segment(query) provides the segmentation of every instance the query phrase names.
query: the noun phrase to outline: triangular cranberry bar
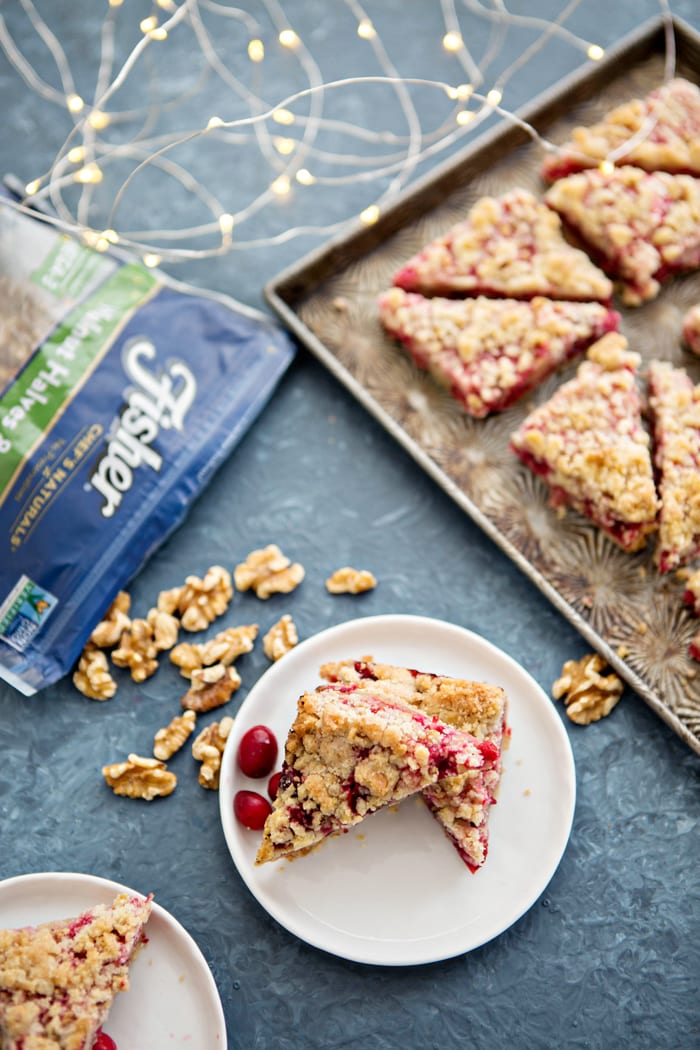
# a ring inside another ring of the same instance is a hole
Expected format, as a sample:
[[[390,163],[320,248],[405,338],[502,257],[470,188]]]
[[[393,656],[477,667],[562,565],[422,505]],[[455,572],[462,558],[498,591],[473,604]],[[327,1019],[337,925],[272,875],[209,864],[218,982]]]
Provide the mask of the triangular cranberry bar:
[[[542,169],[543,178],[553,181],[584,169],[597,166],[613,155],[617,163],[632,165],[646,170],[700,175],[700,88],[683,78],[675,78],[640,99],[636,98],[616,107],[594,125],[574,128],[569,141],[545,159]]]
[[[649,402],[653,420],[654,458],[661,501],[656,559],[661,573],[677,568],[700,554],[700,385],[695,386],[683,368],[675,368],[665,362],[653,361],[649,368]]]
[[[509,734],[506,725],[507,698],[503,688],[484,683],[458,679],[375,662],[369,656],[358,660],[324,664],[320,670],[321,676],[331,682],[351,683],[370,692],[387,690],[388,695],[400,696],[406,703],[493,746],[495,755],[490,768],[462,774],[426,787],[422,794],[431,811],[455,846],[464,863],[474,872],[483,865],[488,853],[488,820],[490,806],[495,802],[501,775],[501,749]]]
[[[501,298],[528,299],[538,295],[561,300],[609,302],[613,293],[611,282],[582,251],[571,246],[563,238],[560,221],[530,192],[517,188],[499,197],[484,197],[473,206],[465,219],[412,257],[394,277],[392,283],[405,290],[430,295],[485,295]]]
[[[349,686],[324,686],[299,698],[296,718],[288,735],[281,778],[272,813],[267,818],[256,863],[263,863],[294,853],[305,852],[330,835],[349,829],[377,810],[418,792],[440,779],[489,766],[494,759],[494,747],[395,700]]]
[[[597,303],[560,302],[538,297],[528,302],[483,298],[456,300],[425,297],[393,287],[379,298],[379,316],[387,332],[401,342],[418,366],[427,370],[460,401],[470,416],[479,417],[505,409],[564,362],[581,352],[592,342],[604,334],[617,328],[618,314]]]
[[[662,172],[647,173],[638,168],[626,166],[607,171],[598,169],[581,172],[558,181],[546,192],[545,201],[586,244],[607,272],[621,280],[623,301],[630,305],[637,305],[656,296],[662,281],[672,274],[697,268],[700,264],[700,180],[684,175],[673,175]]]
[[[551,399],[533,411],[511,437],[511,446],[524,463],[544,479],[551,489],[551,503],[555,506],[569,505],[588,517],[626,550],[635,551],[644,547],[649,534],[655,531],[658,505],[654,483],[648,436],[642,425],[640,398],[636,382],[639,355],[627,351],[627,341],[619,334],[609,334],[588,350],[588,359],[580,365],[576,376],[557,390]]]
[[[145,939],[143,929],[151,911],[151,900],[119,894],[111,905],[97,905],[78,917],[20,929],[0,930],[0,1044],[4,1050],[88,1050],[105,1019],[116,994],[129,988],[128,969],[135,953]]]

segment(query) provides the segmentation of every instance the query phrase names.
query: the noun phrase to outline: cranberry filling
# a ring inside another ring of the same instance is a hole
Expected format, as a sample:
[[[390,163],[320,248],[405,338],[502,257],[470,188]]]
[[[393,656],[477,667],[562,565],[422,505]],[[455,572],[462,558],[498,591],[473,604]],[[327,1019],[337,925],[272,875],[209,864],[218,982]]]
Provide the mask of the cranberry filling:
[[[377,677],[366,663],[357,660],[354,664],[354,669],[361,679],[367,679],[376,681]]]

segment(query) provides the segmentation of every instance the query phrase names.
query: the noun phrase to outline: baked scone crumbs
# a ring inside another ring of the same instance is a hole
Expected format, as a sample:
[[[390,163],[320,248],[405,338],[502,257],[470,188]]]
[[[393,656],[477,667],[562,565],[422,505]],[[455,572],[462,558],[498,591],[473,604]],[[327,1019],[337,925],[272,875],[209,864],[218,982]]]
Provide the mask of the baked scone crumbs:
[[[359,594],[374,589],[377,585],[377,579],[370,570],[359,570],[349,567],[343,567],[336,570],[326,581],[326,588],[330,594]]]
[[[692,353],[700,356],[700,303],[689,309],[684,316],[683,321],[683,338],[685,343]]]
[[[620,678],[613,673],[606,675],[601,674],[607,665],[603,657],[598,654],[588,654],[578,661],[568,660],[563,666],[561,675],[552,686],[553,699],[564,699],[567,716],[574,722],[581,725],[586,725],[610,714],[622,695],[624,685]]]
[[[266,657],[275,662],[279,660],[298,644],[298,632],[291,615],[285,613],[269,630],[263,638],[263,647]]]

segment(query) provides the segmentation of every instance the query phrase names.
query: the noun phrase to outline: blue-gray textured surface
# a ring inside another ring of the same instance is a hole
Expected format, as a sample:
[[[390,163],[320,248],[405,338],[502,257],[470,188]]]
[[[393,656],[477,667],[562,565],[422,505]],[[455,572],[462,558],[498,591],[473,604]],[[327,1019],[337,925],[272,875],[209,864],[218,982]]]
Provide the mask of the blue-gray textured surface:
[[[177,676],[169,666],[141,687],[123,683],[114,700],[103,705],[84,700],[67,681],[28,701],[0,686],[0,878],[38,870],[84,870],[149,891],[193,934],[211,966],[226,1012],[229,1043],[234,1050],[349,1047],[398,1048],[492,1047],[687,1048],[699,1046],[700,846],[697,758],[628,690],[611,716],[588,729],[566,724],[576,761],[578,798],[571,842],[550,885],[529,913],[500,938],[462,958],[407,970],[369,968],[330,957],[305,945],[280,928],[253,900],[232,865],[220,827],[216,795],[199,788],[188,749],[172,762],[181,779],[174,797],[150,805],[115,798],[101,780],[100,767],[132,750],[147,752],[154,726],[180,693]],[[479,632],[520,662],[548,692],[565,659],[582,655],[587,647],[573,629],[322,367],[302,351],[265,411],[177,532],[141,572],[131,588],[136,609],[147,609],[158,591],[216,563],[231,567],[255,546],[277,541],[307,568],[307,580],[292,596],[257,614],[268,623],[277,609],[292,612],[302,637],[357,615],[406,611],[450,620]],[[4,116],[0,163],[26,180],[45,168],[60,140],[49,108],[28,91],[0,58],[0,87]],[[265,281],[315,243],[295,241],[272,250],[177,268],[175,275],[227,291],[256,306]],[[370,13],[401,41],[402,69],[443,76],[443,56],[423,43],[441,25],[438,5],[386,0]],[[608,45],[658,10],[652,0],[591,1],[580,6],[573,21],[581,34]],[[337,5],[296,0],[285,7],[293,24],[311,27],[313,51],[333,62],[333,50],[343,46],[333,31]],[[100,4],[55,0],[50,21],[93,61],[83,39],[98,26]],[[372,566],[381,586],[361,599],[329,597],[320,583],[341,563]],[[567,49],[547,63],[531,62],[519,73],[514,106],[575,65],[579,56]],[[242,665],[244,681],[233,710],[268,663],[259,648]],[[34,46],[16,2],[1,9],[29,54]],[[698,0],[678,0],[673,11],[700,27]],[[517,8],[540,14],[557,13],[559,5],[539,0]],[[256,599],[238,596],[236,622]],[[267,89],[273,100],[287,90],[282,79]],[[167,200],[154,203],[168,225]],[[358,99],[351,119],[364,117]],[[148,6],[130,3],[134,15]]]

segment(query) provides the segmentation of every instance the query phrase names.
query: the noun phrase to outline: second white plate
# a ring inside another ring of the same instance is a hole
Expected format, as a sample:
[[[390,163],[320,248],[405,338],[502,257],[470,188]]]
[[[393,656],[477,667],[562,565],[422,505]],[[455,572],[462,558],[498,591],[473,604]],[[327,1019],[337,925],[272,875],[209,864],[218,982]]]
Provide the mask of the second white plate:
[[[328,629],[300,644],[264,674],[241,706],[223,757],[220,792],[221,818],[227,844],[240,875],[259,903],[285,928],[308,943],[339,956],[359,962],[386,965],[421,964],[455,956],[478,947],[507,929],[536,901],[554,874],[568,841],[575,807],[575,774],[569,739],[551,700],[519,664],[483,638],[459,626],[422,617],[389,615],[357,620]],[[367,656],[377,660],[500,685],[508,692],[512,742],[504,757],[504,771],[497,805],[491,811],[489,857],[480,872],[471,874],[419,797],[373,815],[347,834],[330,839],[309,856],[256,867],[254,861],[261,835],[240,826],[233,814],[234,792],[244,787],[265,794],[267,780],[248,780],[237,766],[236,756],[241,735],[254,724],[267,724],[276,735],[282,753],[299,695],[321,683],[318,672],[322,662]]]
[[[119,1050],[162,1050],[181,1047],[226,1050],[227,1041],[224,1015],[215,982],[204,957],[194,940],[170,914],[155,902],[145,930],[148,939],[129,968],[130,988],[117,996],[103,1029],[116,1041]],[[95,904],[109,904],[120,891],[136,895],[134,890],[109,880],[82,873],[46,872],[19,876],[0,882],[0,928],[16,928],[78,915]]]

